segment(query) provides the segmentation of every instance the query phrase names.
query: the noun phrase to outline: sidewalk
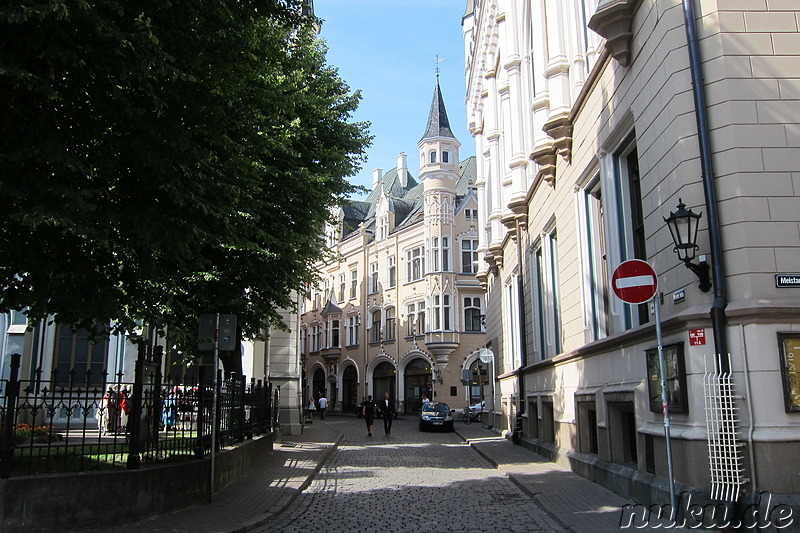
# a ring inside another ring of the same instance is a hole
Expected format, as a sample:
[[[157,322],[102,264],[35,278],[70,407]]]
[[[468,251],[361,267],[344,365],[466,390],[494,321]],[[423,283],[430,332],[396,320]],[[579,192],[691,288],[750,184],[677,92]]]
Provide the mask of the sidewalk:
[[[561,466],[548,461],[539,455],[500,436],[476,423],[471,425],[457,424],[455,430],[473,448],[539,504],[564,526],[577,533],[593,533],[619,530],[620,509],[631,502]]]
[[[276,442],[271,453],[245,477],[235,481],[217,493],[212,503],[199,505],[162,515],[134,524],[86,530],[80,533],[96,533],[110,531],[117,533],[152,532],[235,533],[248,531],[266,523],[275,515],[286,509],[299,494],[309,485],[314,476],[335,450],[343,436],[326,423],[306,425],[303,435],[283,436],[282,442]]]

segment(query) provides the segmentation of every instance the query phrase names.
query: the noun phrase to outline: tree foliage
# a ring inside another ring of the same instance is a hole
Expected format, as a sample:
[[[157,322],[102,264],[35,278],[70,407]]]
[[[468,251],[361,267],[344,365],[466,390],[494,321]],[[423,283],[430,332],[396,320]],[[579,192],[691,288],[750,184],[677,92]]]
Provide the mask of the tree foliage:
[[[114,323],[118,331],[130,333],[138,322],[189,334],[201,312],[235,313],[245,335],[257,335],[266,318],[280,322],[279,308],[292,308],[290,293],[313,277],[311,265],[319,258],[318,234],[332,207],[340,204],[353,189],[345,179],[359,168],[369,141],[366,124],[350,121],[359,99],[325,60],[325,50],[316,38],[313,20],[299,15],[297,0],[190,0],[179,2],[166,0],[114,1],[26,0],[0,5],[0,310],[26,308],[30,320],[53,316],[56,321],[89,328],[98,323]]]

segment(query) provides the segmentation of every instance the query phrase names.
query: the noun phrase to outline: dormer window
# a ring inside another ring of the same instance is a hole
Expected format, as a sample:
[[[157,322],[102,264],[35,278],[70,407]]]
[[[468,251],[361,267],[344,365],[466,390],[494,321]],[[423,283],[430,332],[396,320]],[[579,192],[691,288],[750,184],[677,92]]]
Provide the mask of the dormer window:
[[[442,163],[449,163],[449,151],[445,151],[442,151],[442,155],[441,157]]]
[[[429,161],[431,164],[435,164],[437,162],[436,151],[431,151],[429,155]]]

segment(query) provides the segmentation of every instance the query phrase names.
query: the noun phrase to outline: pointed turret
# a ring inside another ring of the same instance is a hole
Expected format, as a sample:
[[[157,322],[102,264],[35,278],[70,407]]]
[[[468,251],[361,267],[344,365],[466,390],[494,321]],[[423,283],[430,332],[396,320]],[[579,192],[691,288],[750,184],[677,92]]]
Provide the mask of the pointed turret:
[[[426,131],[422,138],[423,140],[431,138],[444,137],[455,138],[451,130],[445,106],[441,92],[437,75],[435,88]]]

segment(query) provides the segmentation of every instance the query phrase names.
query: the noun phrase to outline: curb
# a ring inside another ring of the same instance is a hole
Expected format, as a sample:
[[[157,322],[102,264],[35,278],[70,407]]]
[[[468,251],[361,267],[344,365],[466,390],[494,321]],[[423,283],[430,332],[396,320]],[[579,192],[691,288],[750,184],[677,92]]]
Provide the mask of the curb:
[[[296,499],[311,483],[321,469],[331,456],[338,448],[344,437],[344,434],[339,434],[332,446],[328,447],[323,453],[315,468],[297,489],[291,489],[291,494],[282,498],[262,516],[249,521],[229,531],[229,533],[245,533],[262,526],[270,522],[278,515],[287,509]]]

